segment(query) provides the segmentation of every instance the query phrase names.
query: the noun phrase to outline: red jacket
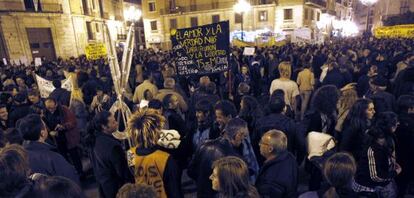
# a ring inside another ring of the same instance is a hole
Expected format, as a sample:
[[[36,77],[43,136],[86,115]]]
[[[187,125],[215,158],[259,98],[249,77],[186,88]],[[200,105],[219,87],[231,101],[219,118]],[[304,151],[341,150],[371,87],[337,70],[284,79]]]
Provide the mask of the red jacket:
[[[65,135],[67,143],[67,148],[70,149],[77,147],[80,143],[80,133],[78,129],[77,128],[77,123],[75,114],[71,111],[65,106],[62,105],[63,115],[63,121],[62,125],[66,128],[66,132]]]

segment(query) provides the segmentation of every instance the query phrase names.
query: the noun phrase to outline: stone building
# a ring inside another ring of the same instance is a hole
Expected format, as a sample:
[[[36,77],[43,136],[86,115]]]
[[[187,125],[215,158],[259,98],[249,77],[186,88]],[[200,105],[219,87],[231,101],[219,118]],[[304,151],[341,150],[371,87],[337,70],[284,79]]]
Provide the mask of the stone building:
[[[102,42],[103,38],[103,23],[107,23],[110,29],[111,34],[114,39],[119,40],[124,39],[125,32],[123,16],[123,0],[12,0],[0,0],[0,59],[5,58],[9,63],[22,64],[27,64],[34,60],[35,57],[43,57],[49,60],[52,60],[58,57],[67,58],[74,56],[78,56],[85,53],[85,46],[89,43],[98,42]]]
[[[167,48],[171,48],[170,35],[170,30],[177,28],[184,28],[207,24],[220,21],[228,20],[230,24],[230,32],[241,31],[241,21],[243,21],[243,31],[256,31],[261,30],[282,31],[289,35],[295,28],[306,27],[316,30],[316,22],[320,20],[321,13],[327,12],[327,1],[334,1],[332,0],[245,0],[251,4],[251,10],[243,14],[243,20],[241,20],[241,15],[234,11],[233,7],[237,0],[143,0],[142,4],[146,42],[148,47]]]

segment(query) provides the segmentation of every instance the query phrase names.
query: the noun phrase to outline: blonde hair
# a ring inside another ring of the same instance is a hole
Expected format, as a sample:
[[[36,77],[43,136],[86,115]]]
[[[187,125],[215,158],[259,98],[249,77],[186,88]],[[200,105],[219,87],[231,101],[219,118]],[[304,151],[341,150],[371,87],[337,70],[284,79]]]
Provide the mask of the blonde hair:
[[[146,108],[148,109],[140,109],[133,113],[128,123],[128,127],[127,129],[132,136],[135,144],[139,148],[152,148],[156,146],[159,138],[160,131],[163,127],[165,123],[165,118],[161,115],[154,109]]]
[[[351,88],[352,89],[346,89],[342,91],[341,90],[341,95],[338,101],[338,106],[343,109],[345,110],[349,110],[358,99],[358,97],[357,93],[355,89]]]
[[[291,63],[286,61],[282,62],[281,62],[278,67],[279,72],[281,77],[285,78],[290,79],[291,75]]]

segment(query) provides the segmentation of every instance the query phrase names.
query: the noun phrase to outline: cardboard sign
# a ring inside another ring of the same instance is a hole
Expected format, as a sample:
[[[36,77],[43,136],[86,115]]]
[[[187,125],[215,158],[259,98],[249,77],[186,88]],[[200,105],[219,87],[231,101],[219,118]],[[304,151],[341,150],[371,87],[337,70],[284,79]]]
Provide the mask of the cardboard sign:
[[[202,75],[221,72],[227,70],[229,66],[228,59],[230,53],[229,44],[229,24],[228,20],[223,22],[215,23],[196,27],[181,29],[175,29],[171,31],[171,38],[174,56],[176,57],[176,64],[178,75],[190,75],[195,74]]]
[[[100,58],[103,57],[107,56],[107,51],[105,45],[102,43],[90,43],[86,46],[85,51],[85,53],[88,60],[95,60]]]
[[[255,52],[255,48],[253,47],[245,47],[243,53],[243,55],[249,56],[253,56]]]

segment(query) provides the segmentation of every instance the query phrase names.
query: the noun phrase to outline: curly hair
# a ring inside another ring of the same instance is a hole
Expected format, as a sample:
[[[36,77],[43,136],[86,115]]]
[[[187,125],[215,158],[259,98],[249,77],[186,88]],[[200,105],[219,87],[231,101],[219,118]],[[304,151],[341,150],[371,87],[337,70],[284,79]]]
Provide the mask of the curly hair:
[[[161,115],[154,109],[140,109],[133,114],[128,122],[127,132],[129,132],[133,138],[135,144],[139,148],[152,148],[156,146],[159,138],[159,132],[163,127],[165,123],[165,118]]]
[[[316,90],[313,97],[312,98],[311,107],[318,112],[328,115],[332,115],[336,110],[337,100],[338,102],[339,96],[339,91],[336,86],[332,85],[325,85]]]

